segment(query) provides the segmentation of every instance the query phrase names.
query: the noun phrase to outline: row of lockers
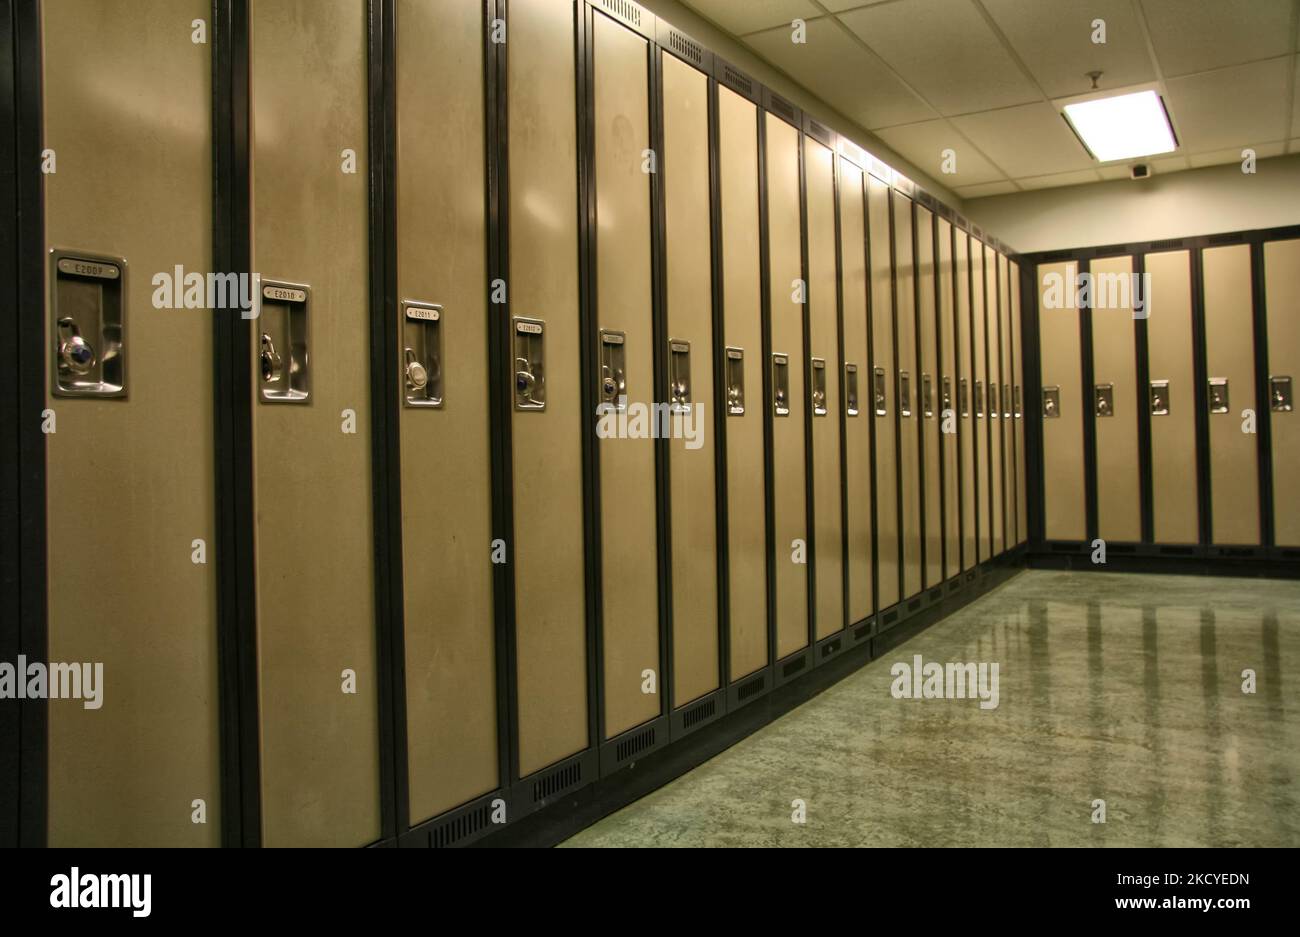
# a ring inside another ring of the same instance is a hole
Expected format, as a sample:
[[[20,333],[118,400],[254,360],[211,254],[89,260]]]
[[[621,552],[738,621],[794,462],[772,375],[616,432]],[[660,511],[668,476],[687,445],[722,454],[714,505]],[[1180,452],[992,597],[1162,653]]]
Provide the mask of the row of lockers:
[[[1289,468],[1300,461],[1300,426],[1293,413],[1292,376],[1300,372],[1300,337],[1295,310],[1300,299],[1300,238],[1264,234],[1219,236],[1143,246],[1140,251],[1093,251],[1086,257],[1057,255],[1037,265],[1043,456],[1044,538],[1061,546],[1096,538],[1123,545],[1147,545],[1177,556],[1194,547],[1209,547],[1225,555],[1261,555],[1274,547],[1291,556],[1300,544],[1300,494],[1288,482]],[[1079,308],[1080,275],[1090,276],[1091,300]]]
[[[934,200],[632,3],[519,0],[448,4],[346,0],[46,0],[41,4],[42,148],[58,156],[44,183],[46,409],[57,425],[44,436],[48,660],[104,662],[104,706],[49,705],[43,823],[51,844],[360,845],[390,838],[454,842],[513,819],[683,736],[888,627],[1027,538],[1018,264]],[[180,301],[191,275],[214,268],[258,271],[252,300],[209,315]],[[637,405],[668,403],[668,437],[601,430],[633,427]],[[217,11],[208,43],[193,42],[189,25]]]

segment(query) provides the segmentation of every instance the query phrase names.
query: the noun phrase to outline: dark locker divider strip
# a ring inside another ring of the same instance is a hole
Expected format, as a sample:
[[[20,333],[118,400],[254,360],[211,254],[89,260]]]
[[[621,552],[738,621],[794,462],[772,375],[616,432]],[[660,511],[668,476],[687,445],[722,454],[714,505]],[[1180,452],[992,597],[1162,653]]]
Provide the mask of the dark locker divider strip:
[[[931,264],[934,299],[934,315],[935,368],[932,378],[934,388],[932,392],[941,404],[945,361],[942,337],[942,278],[940,274],[940,215],[934,215],[931,224]],[[947,504],[946,461],[944,454],[943,407],[934,408],[940,423],[939,446],[937,463],[939,470],[939,502],[937,506],[939,515],[940,581],[936,583],[927,583],[927,588],[941,587],[950,576],[946,576],[949,559],[947,555],[947,517],[951,507]]]
[[[777,660],[776,621],[775,498],[773,483],[774,457],[774,428],[771,413],[773,389],[771,317],[772,313],[769,206],[767,191],[767,149],[766,110],[760,106],[756,111],[757,128],[759,227],[761,334],[761,366],[763,395],[759,412],[763,421],[764,444],[765,540],[766,551],[767,625],[768,644],[767,667],[774,668]]]
[[[1084,477],[1085,521],[1086,535],[1089,543],[1098,537],[1098,511],[1097,436],[1095,419],[1092,314],[1091,309],[1078,309],[1082,389],[1081,393]],[[1080,273],[1090,273],[1090,260],[1084,260],[1079,264]]]
[[[872,584],[871,605],[871,618],[866,634],[873,634],[879,626],[880,601],[879,582],[878,529],[877,426],[872,384],[876,357],[874,327],[874,291],[871,246],[871,224],[869,194],[870,176],[867,167],[863,167],[860,196],[863,216],[864,287],[866,294],[865,308],[867,341],[867,359],[863,366],[861,396],[872,403],[861,407],[862,414],[868,418],[870,471],[869,498],[870,503],[871,577]],[[860,641],[855,630],[854,644]]]
[[[809,245],[806,142],[808,138],[800,123],[798,137],[799,220],[800,230],[800,275],[803,288],[801,308],[802,324],[802,352],[804,383],[804,412],[805,448],[804,452],[805,506],[807,625],[807,643],[809,648],[815,647],[817,642],[817,563],[814,441],[812,407],[811,328],[811,297]],[[815,666],[817,662],[815,653],[811,662]]]
[[[1154,540],[1154,486],[1151,447],[1152,433],[1150,399],[1150,375],[1148,319],[1150,308],[1150,300],[1144,287],[1141,294],[1146,315],[1134,319],[1136,380],[1135,397],[1137,416],[1141,518],[1141,542],[1150,545]],[[1145,253],[1136,253],[1133,258],[1134,270],[1140,284],[1145,282]]]
[[[1208,547],[1213,541],[1212,518],[1211,462],[1209,453],[1210,433],[1208,406],[1208,383],[1202,252],[1203,247],[1198,245],[1190,249],[1190,266],[1192,309],[1192,328],[1194,395],[1196,411],[1196,469],[1198,489],[1199,540],[1201,547]]]
[[[892,379],[895,401],[893,421],[895,425],[894,445],[896,518],[898,595],[897,616],[901,618],[906,607],[905,567],[903,491],[904,485],[902,464],[903,434],[902,413],[904,402],[901,397],[901,362],[899,358],[898,323],[898,288],[895,211],[898,195],[891,189],[887,194],[889,229],[890,281],[892,360],[894,364]]]
[[[1262,240],[1251,240],[1250,255],[1252,290],[1252,314],[1254,359],[1256,430],[1261,546],[1270,550],[1275,544],[1274,526],[1273,474],[1271,452],[1271,400],[1269,386],[1269,365],[1264,252]]]
[[[1045,537],[1045,507],[1044,464],[1042,448],[1041,354],[1039,318],[1038,262],[1027,257],[1021,267],[1021,330],[1023,375],[1025,384],[1022,394],[1022,407],[1026,453],[1026,499],[1029,523],[1026,529],[1030,546],[1041,545]]]
[[[848,360],[845,345],[844,310],[843,247],[841,209],[841,169],[842,159],[838,153],[832,155],[833,166],[832,181],[836,295],[836,345],[838,357],[836,363],[839,376],[839,475],[840,479],[839,492],[841,543],[841,625],[837,633],[853,625],[849,614],[850,594],[850,557],[848,500],[847,495],[848,460],[847,385],[845,364]],[[850,642],[841,642],[839,646],[844,649]]]
[[[259,699],[257,681],[252,442],[251,323],[228,311],[214,311],[214,422],[216,429],[216,546],[221,745],[223,844],[230,846],[257,846],[261,840]],[[249,21],[247,0],[214,0],[213,11],[214,268],[224,272],[251,272]]]

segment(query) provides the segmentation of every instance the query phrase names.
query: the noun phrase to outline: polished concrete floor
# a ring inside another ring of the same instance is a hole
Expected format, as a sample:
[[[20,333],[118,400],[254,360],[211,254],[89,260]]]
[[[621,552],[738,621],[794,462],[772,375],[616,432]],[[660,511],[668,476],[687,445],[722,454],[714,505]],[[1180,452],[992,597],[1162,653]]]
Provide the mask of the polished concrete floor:
[[[1029,570],[843,680],[812,700],[684,776],[568,840],[571,846],[1112,846],[1300,846],[1300,582]],[[920,654],[925,662],[999,663],[999,706],[981,710],[978,699],[893,698],[891,666]],[[1255,693],[1243,693],[1244,670],[1255,672]],[[1105,800],[1105,824],[1094,822],[1096,800]],[[794,823],[795,800],[804,802],[805,823]]]

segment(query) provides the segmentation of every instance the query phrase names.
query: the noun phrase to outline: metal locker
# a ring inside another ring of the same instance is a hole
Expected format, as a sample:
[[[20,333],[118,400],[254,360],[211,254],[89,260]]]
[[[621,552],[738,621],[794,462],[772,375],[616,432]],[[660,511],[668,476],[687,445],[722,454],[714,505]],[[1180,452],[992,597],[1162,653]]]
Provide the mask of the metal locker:
[[[669,445],[672,562],[673,702],[677,708],[720,688],[718,609],[717,522],[715,497],[713,320],[711,303],[702,300],[712,292],[709,166],[709,77],[667,53],[660,52],[663,86],[665,220],[669,397],[673,433]]]
[[[895,375],[895,329],[894,324],[889,185],[868,174],[867,181],[867,199],[871,292],[871,333],[872,362],[869,398],[875,421],[875,494],[876,504],[877,608],[883,610],[899,603],[901,582],[898,507],[897,424],[897,389]]]
[[[972,293],[972,342],[974,359],[971,390],[971,422],[974,440],[973,450],[976,467],[976,562],[987,561],[992,537],[991,524],[992,513],[991,498],[992,491],[991,462],[989,451],[991,435],[988,429],[988,383],[987,294],[984,244],[973,235],[970,240]]]
[[[990,557],[999,555],[1004,549],[1004,522],[1003,461],[1001,405],[1001,308],[999,255],[990,247],[985,244],[986,327],[987,379],[985,391],[989,447],[988,454],[990,497],[989,504],[988,548]]]
[[[1142,520],[1137,420],[1138,405],[1134,313],[1129,291],[1133,269],[1133,257],[1123,256],[1092,260],[1090,267],[1093,282],[1092,331],[1094,389],[1087,406],[1096,432],[1096,490],[1098,521],[1097,535],[1106,541],[1135,542],[1142,540]]]
[[[872,417],[869,345],[868,340],[865,200],[863,171],[842,156],[838,161],[839,173],[841,272],[845,395],[845,492],[847,525],[846,529],[848,573],[847,613],[850,626],[866,620],[873,613],[873,551],[871,522],[872,470],[870,428]]]
[[[970,570],[977,563],[978,491],[978,471],[974,408],[974,378],[973,269],[971,258],[972,240],[967,232],[958,230],[956,234],[956,363],[954,396],[956,401],[961,490],[961,570]]]
[[[45,317],[49,355],[45,405],[58,423],[45,438],[48,662],[75,666],[82,698],[49,702],[47,840],[50,846],[216,846],[222,829],[218,731],[213,378],[213,322],[206,296],[197,308],[184,308],[184,272],[200,277],[213,266],[211,48],[177,38],[176,23],[210,17],[210,3],[167,0],[49,0],[41,5],[43,46],[43,145],[58,154],[58,172],[44,177],[44,225],[49,267]],[[191,822],[191,802],[198,797],[207,804],[207,823]]]
[[[759,194],[758,106],[730,89],[718,85],[719,197],[721,210],[722,292],[724,327],[727,485],[728,625],[729,645],[728,680],[735,682],[768,666],[766,509],[764,436],[767,402],[763,399],[762,294]]]
[[[595,9],[591,21],[594,151],[594,316],[597,335],[598,443],[601,499],[602,601],[602,635],[604,686],[604,737],[610,739],[661,714],[660,694],[643,692],[646,671],[660,672],[655,446],[648,433],[652,415],[642,418],[645,433],[636,432],[636,409],[649,407],[654,397],[654,347],[652,286],[650,173],[643,168],[650,142],[649,41]]]
[[[1295,382],[1300,379],[1300,316],[1295,315],[1300,306],[1300,239],[1267,242],[1263,246],[1265,297],[1267,316],[1268,355],[1268,386],[1271,427],[1272,479],[1274,542],[1278,547],[1300,547],[1300,493],[1292,478],[1300,462],[1300,427],[1296,418]]]
[[[1144,260],[1145,273],[1149,276],[1149,293],[1154,299],[1147,324],[1150,383],[1142,403],[1150,411],[1154,541],[1159,544],[1193,544],[1199,541],[1197,477],[1194,468],[1197,464],[1196,395],[1194,386],[1193,317],[1190,254],[1185,250],[1146,254]]]
[[[808,645],[808,594],[805,544],[808,536],[805,479],[805,362],[800,210],[799,157],[800,131],[769,112],[765,116],[769,250],[772,401],[768,402],[772,422],[777,648],[778,661]]]
[[[252,345],[256,593],[261,729],[262,830],[265,845],[361,845],[380,837],[379,753],[371,482],[367,176],[367,19],[363,3],[256,0],[250,11],[251,76],[252,260],[263,279]],[[309,377],[309,388],[280,396],[275,371]],[[357,173],[343,171],[340,154],[346,147],[356,153]],[[354,673],[355,692],[340,692],[341,674]]]
[[[920,395],[916,332],[916,317],[913,249],[913,204],[911,199],[895,191],[892,195],[893,209],[896,342],[898,358],[897,394],[899,467],[902,583],[902,598],[911,598],[921,590],[921,471],[919,459],[920,423]]]
[[[399,197],[396,216],[398,351],[395,372],[399,388],[406,715],[410,816],[412,825],[492,791],[500,785],[493,598],[490,438],[484,403],[489,396],[483,65],[483,15],[473,4],[436,7],[414,0],[399,0],[395,10],[396,174]]]
[[[846,623],[843,588],[843,559],[844,541],[841,472],[841,417],[838,288],[836,258],[834,152],[810,136],[804,137],[807,218],[808,288],[813,465],[813,514],[816,561],[816,637],[820,640],[842,630]]]
[[[1082,373],[1079,312],[1076,299],[1077,267],[1074,262],[1038,265],[1041,375],[1042,387],[1037,397],[1042,429],[1042,449],[1046,539],[1052,541],[1083,541],[1087,536],[1084,486]]]
[[[1256,400],[1254,357],[1251,250],[1248,244],[1203,249],[1202,260],[1209,425],[1211,508],[1211,539],[1214,544],[1255,545],[1261,544],[1257,435],[1244,429],[1248,409],[1253,429]]]
[[[999,322],[1000,380],[998,398],[1002,456],[1002,522],[999,532],[1000,553],[1014,547],[1016,518],[1015,484],[1016,480],[1014,440],[1012,432],[1012,367],[1008,260],[1005,255],[998,253],[999,282]]]
[[[1026,398],[1024,383],[1024,350],[1022,342],[1021,292],[1019,264],[1012,262],[1010,266],[1011,352],[1013,362],[1012,411],[1014,439],[1016,458],[1016,516],[1015,545],[1024,544],[1028,538],[1027,476],[1026,444],[1024,430],[1024,409]]]
[[[515,383],[511,424],[513,496],[514,643],[518,773],[522,779],[589,747],[585,591],[582,433],[590,418],[583,408],[580,378],[580,302],[577,212],[577,141],[575,107],[574,3],[551,0],[511,0],[508,13],[510,42],[506,87],[509,166],[510,352]]]
[[[940,469],[942,376],[940,372],[935,294],[935,218],[927,208],[916,206],[916,261],[918,310],[919,382],[917,389],[917,410],[922,434],[925,566],[923,572],[923,587],[932,588],[943,582],[943,511]]]
[[[958,392],[957,343],[954,296],[955,282],[954,273],[953,226],[946,220],[940,217],[937,221],[937,246],[935,261],[938,290],[937,306],[939,353],[936,378],[936,414],[942,471],[943,526],[942,533],[944,561],[941,578],[947,580],[958,574],[961,568],[960,491],[958,437],[960,426],[957,396]]]

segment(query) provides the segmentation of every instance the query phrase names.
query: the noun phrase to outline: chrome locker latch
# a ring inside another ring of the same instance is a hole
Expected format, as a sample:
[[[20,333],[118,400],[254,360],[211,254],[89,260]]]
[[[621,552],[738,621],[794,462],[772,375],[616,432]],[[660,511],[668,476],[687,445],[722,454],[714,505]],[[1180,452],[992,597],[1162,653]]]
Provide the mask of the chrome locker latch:
[[[1168,415],[1170,411],[1169,380],[1151,380],[1149,389],[1150,411],[1152,416]]]
[[[960,416],[963,418],[969,418],[970,414],[970,398],[968,378],[960,378],[958,386],[958,396]]]
[[[858,366],[853,363],[845,363],[845,388],[846,416],[853,417],[859,415],[860,410],[859,401]]]
[[[941,404],[941,414],[945,414],[949,412],[953,409],[952,386],[952,379],[948,376],[942,376]]]
[[[600,363],[598,412],[625,412],[627,408],[625,359],[626,334],[621,331],[601,329],[599,335],[600,339],[599,348]]]
[[[1230,408],[1229,399],[1229,383],[1227,378],[1210,378],[1209,383],[1209,393],[1208,398],[1210,413],[1228,413]]]
[[[1060,418],[1060,391],[1059,386],[1044,386],[1042,390],[1043,400],[1043,418]]]
[[[744,368],[744,349],[737,347],[727,347],[725,351],[725,368],[727,409],[728,415],[735,416],[745,415]]]
[[[1013,390],[1013,410],[1014,418],[1018,419],[1022,418],[1023,413],[1021,389],[1020,385],[1014,385]]]
[[[827,396],[826,365],[825,359],[813,357],[811,361],[811,368],[812,388],[811,399],[814,416],[824,416],[828,415]]]
[[[691,409],[690,386],[691,382],[690,365],[690,343],[678,340],[669,340],[669,375],[670,411],[677,413],[689,413]]]
[[[773,412],[776,417],[785,417],[789,415],[789,362],[788,355],[781,353],[773,353],[772,357],[773,379]]]
[[[264,403],[303,404],[309,402],[311,390],[309,344],[311,289],[307,285],[262,279],[261,291],[257,298],[259,306],[256,317],[263,326],[259,350],[259,400]]]
[[[923,417],[928,419],[934,417],[933,396],[933,380],[930,374],[922,374],[921,391],[921,406]]]
[[[519,411],[544,411],[546,404],[546,393],[544,347],[545,328],[543,320],[515,317],[512,328],[514,368],[514,408]]]
[[[1271,376],[1269,384],[1270,409],[1274,412],[1291,412],[1293,408],[1292,381],[1291,376]]]
[[[415,408],[441,408],[444,403],[442,332],[443,308],[436,304],[407,300],[402,303],[402,328],[403,358],[401,363],[403,380],[403,404]]]
[[[975,403],[975,415],[977,419],[982,419],[985,414],[985,403],[984,384],[981,380],[976,380],[974,385]]]
[[[1113,402],[1113,384],[1106,383],[1095,385],[1095,416],[1100,417],[1110,417],[1114,415]]]
[[[125,333],[126,263],[124,259],[85,252],[56,250],[50,252],[49,301],[51,352],[51,392],[55,397],[125,398]]]
[[[899,407],[901,416],[905,418],[912,416],[910,391],[911,387],[909,371],[899,371]]]
[[[873,371],[873,401],[875,414],[882,417],[887,415],[887,376],[884,368],[876,367]]]

